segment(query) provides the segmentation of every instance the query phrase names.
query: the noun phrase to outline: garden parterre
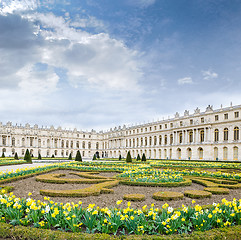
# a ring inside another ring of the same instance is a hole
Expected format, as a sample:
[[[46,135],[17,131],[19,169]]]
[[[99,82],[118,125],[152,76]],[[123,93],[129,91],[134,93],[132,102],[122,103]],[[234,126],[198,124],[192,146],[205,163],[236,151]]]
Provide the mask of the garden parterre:
[[[197,205],[192,207],[183,205],[181,209],[174,209],[166,203],[160,208],[156,208],[153,204],[150,209],[145,206],[141,209],[137,209],[131,208],[131,203],[128,203],[127,207],[121,208],[121,200],[117,201],[117,206],[114,208],[101,208],[91,203],[87,208],[83,208],[81,202],[77,204],[73,203],[56,203],[45,197],[46,201],[34,200],[30,198],[27,199],[15,197],[13,193],[7,194],[3,190],[0,196],[0,218],[2,222],[9,222],[13,225],[17,225],[32,226],[40,228],[57,229],[66,231],[96,233],[95,232],[114,234],[157,234],[186,233],[195,230],[207,230],[213,228],[240,224],[241,218],[241,200],[234,199],[230,202],[223,198],[222,203],[215,204],[209,209],[204,210],[201,206]],[[155,183],[158,178],[158,174],[163,175],[158,181],[167,181],[166,175],[173,175],[177,174],[181,178],[188,175],[188,171],[181,171],[164,169],[163,173],[159,170],[153,169],[148,165],[139,164],[135,165],[122,163],[118,164],[104,163],[86,163],[78,164],[74,163],[64,163],[35,168],[29,168],[12,172],[10,171],[0,175],[0,180],[6,180],[10,178],[32,174],[36,174],[57,169],[68,169],[86,171],[111,171],[122,172],[119,176],[126,177],[133,177],[132,181],[150,181],[151,178]],[[212,176],[231,179],[240,179],[239,174],[233,173],[225,174],[221,172]],[[212,173],[205,171],[189,171],[190,175],[211,176]],[[170,181],[173,180],[171,176]]]

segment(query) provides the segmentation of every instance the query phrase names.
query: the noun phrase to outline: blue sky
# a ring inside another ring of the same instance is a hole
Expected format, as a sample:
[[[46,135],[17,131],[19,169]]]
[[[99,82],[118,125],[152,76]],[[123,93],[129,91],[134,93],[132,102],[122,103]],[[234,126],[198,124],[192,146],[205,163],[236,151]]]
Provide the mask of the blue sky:
[[[178,111],[182,116],[185,109],[192,112],[197,106],[203,110],[210,104],[219,109],[220,105],[229,106],[230,102],[241,105],[241,2],[237,0],[98,0],[28,0],[16,1],[2,0],[0,5],[0,110],[2,123],[10,121],[14,123],[62,126],[67,128],[92,129],[100,130],[125,124],[133,124],[171,117]]]

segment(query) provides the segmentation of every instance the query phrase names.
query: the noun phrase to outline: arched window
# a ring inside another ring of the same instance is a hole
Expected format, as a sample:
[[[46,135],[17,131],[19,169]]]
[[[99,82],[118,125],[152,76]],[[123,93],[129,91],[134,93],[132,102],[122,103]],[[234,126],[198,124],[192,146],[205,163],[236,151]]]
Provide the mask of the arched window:
[[[91,149],[91,142],[89,142],[88,145],[88,149]]]
[[[131,147],[131,139],[129,139],[129,147]]]
[[[64,148],[64,140],[62,140],[61,143],[61,147]]]
[[[163,144],[162,143],[162,137],[163,136],[159,135],[159,145]]]
[[[219,141],[219,130],[217,129],[215,129],[214,134],[214,141],[217,142]]]
[[[72,149],[73,147],[73,141],[71,141],[70,146]]]
[[[159,149],[159,157],[161,160],[161,149]]]
[[[172,159],[172,149],[170,147],[169,154],[169,158]]]
[[[188,148],[187,151],[187,156],[189,160],[190,160],[192,156],[192,152],[191,148]]]
[[[193,141],[193,131],[189,131],[189,142],[192,143]]]
[[[22,146],[25,147],[25,138],[22,138]],[[7,145],[5,144],[3,143],[3,145]]]
[[[97,151],[99,148],[99,143],[97,141],[96,146]]]
[[[180,159],[181,159],[181,149],[179,147],[177,150],[177,158]]]
[[[41,139],[38,139],[38,147],[41,147]]]
[[[128,140],[126,138],[126,147],[128,147]]]
[[[227,160],[228,158],[228,151],[227,147],[224,147],[223,150],[223,160]]]
[[[216,147],[214,147],[214,160],[218,160],[218,148]]]
[[[149,146],[152,146],[152,137],[150,135],[149,140]]]
[[[228,141],[228,128],[224,128],[224,141]]]
[[[79,148],[80,144],[79,146],[79,141],[77,141],[76,144],[76,148]]]
[[[203,159],[203,150],[204,149],[200,148],[198,150],[199,159]]]
[[[135,139],[133,137],[133,147],[135,147]]]
[[[182,133],[179,133],[179,143],[182,143],[183,138],[182,137]]]
[[[235,146],[233,149],[233,158],[234,160],[238,160],[238,147]]]
[[[154,145],[157,145],[157,138],[158,137],[154,136]],[[156,157],[155,156],[155,158],[156,158]]]
[[[239,139],[239,129],[240,128],[236,127],[234,129],[234,141],[238,141]]]
[[[143,146],[143,138],[141,138],[141,146]]]
[[[137,140],[137,148],[139,145],[139,138],[135,139]]]
[[[164,149],[164,159],[167,159],[167,151],[168,150]]]
[[[15,138],[13,136],[12,141],[12,146],[15,146]]]
[[[204,142],[204,130],[201,130],[200,133],[200,142]]]
[[[147,137],[145,137],[145,146],[147,146]]]
[[[165,135],[164,138],[164,144],[167,145],[167,135]]]
[[[82,148],[85,149],[85,141],[83,141],[82,144]]]
[[[69,141],[67,139],[66,144],[66,148],[70,147],[69,146]]]

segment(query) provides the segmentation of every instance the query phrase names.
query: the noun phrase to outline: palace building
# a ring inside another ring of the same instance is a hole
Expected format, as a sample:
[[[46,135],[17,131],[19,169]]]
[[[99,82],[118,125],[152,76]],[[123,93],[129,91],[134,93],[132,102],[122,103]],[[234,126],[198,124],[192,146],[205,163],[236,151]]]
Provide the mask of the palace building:
[[[12,156],[17,152],[19,156],[23,156],[26,150],[29,149],[31,154],[37,157],[39,152],[43,158],[53,156],[58,157],[68,157],[71,152],[73,157],[79,149],[83,158],[92,158],[94,154],[101,157],[119,157],[119,155],[125,157],[129,150],[132,157],[136,157],[139,152],[141,156],[144,152],[147,158],[156,159],[189,159],[196,160],[200,159],[211,160],[237,160],[241,161],[241,143],[240,139],[241,119],[241,105],[236,106],[232,106],[215,110],[209,105],[203,113],[198,107],[193,114],[189,114],[189,111],[185,110],[184,115],[175,114],[174,118],[128,127],[124,125],[105,131],[96,132],[95,130],[85,132],[76,129],[72,130],[65,130],[60,127],[56,128],[39,127],[35,124],[32,128],[28,123],[24,126],[20,125],[13,125],[10,121],[4,125],[0,122],[0,151],[7,156]]]

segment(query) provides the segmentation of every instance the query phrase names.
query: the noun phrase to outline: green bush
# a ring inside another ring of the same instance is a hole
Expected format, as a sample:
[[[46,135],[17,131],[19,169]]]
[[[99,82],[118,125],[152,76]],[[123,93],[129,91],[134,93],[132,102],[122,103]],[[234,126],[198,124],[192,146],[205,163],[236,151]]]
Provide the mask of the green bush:
[[[93,156],[93,159],[91,160],[97,160],[96,155],[95,153]]]
[[[186,190],[184,193],[184,195],[188,197],[197,199],[200,198],[200,199],[203,198],[210,198],[212,195],[212,193],[210,192],[198,190]]]
[[[135,160],[140,161],[141,159],[139,154],[138,152],[137,159]]]
[[[82,161],[82,159],[79,149],[76,154],[75,161],[83,162]]]
[[[144,201],[145,199],[145,195],[143,194],[125,194],[123,197],[124,200],[133,201]]]
[[[122,158],[121,155],[119,155],[119,159],[121,162]]]
[[[158,200],[174,200],[181,199],[185,196],[182,193],[178,192],[172,192],[166,191],[168,192],[157,192],[153,194],[153,199]]]
[[[38,153],[38,160],[41,160],[42,158],[40,153]]]
[[[19,160],[17,152],[15,152],[14,158],[15,160]]]
[[[32,163],[32,159],[28,149],[27,149],[25,153],[24,160],[28,163]]]
[[[5,155],[3,151],[1,158],[5,158]]]
[[[142,160],[144,162],[146,162],[146,158],[145,153],[143,153],[141,161]]]
[[[72,154],[70,152],[68,159],[68,160],[72,160]]]
[[[132,161],[131,155],[129,150],[127,154],[126,161],[127,163],[131,163]]]

